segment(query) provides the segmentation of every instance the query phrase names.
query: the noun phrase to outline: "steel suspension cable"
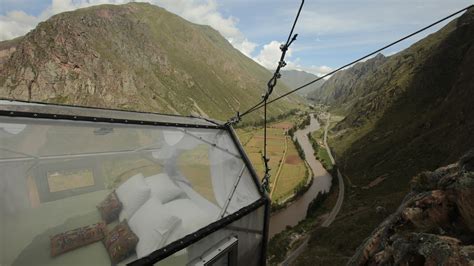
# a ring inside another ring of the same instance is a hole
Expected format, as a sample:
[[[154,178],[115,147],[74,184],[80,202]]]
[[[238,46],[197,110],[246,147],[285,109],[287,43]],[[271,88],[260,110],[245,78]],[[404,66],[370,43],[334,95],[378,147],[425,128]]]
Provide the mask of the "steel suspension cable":
[[[277,83],[277,81],[281,76],[280,72],[281,68],[286,67],[285,57],[288,50],[290,46],[297,38],[297,34],[293,34],[296,25],[302,10],[304,4],[304,0],[302,0],[288,37],[285,43],[280,46],[280,50],[282,51],[278,65],[272,77],[267,84],[267,89],[265,93],[262,97],[262,100],[250,109],[259,108],[260,105],[264,106],[264,144],[262,158],[264,162],[265,171],[264,176],[262,180],[262,186],[267,192],[269,189],[269,180],[270,176],[269,159],[267,156],[267,103],[268,99],[272,93]],[[240,120],[240,116],[238,112],[236,117],[232,118],[226,123],[227,125],[236,123]]]
[[[272,77],[267,84],[267,92],[262,96],[262,100],[260,101],[252,107],[247,110],[246,113],[250,110],[261,108],[270,95],[272,93],[277,81],[281,77],[280,70],[287,64],[284,60],[287,51],[292,42],[296,40],[297,34],[293,35],[294,30],[302,10],[304,4],[304,0],[302,0],[288,37],[285,43],[280,46],[282,52],[277,68],[274,73]],[[238,111],[236,116],[229,119],[226,124],[232,124],[236,123],[240,121],[241,116]]]
[[[363,60],[380,52],[405,40],[426,30],[452,17],[457,15],[462,12],[474,7],[474,5],[470,5],[443,18],[431,24],[416,31],[378,49],[349,63],[346,64],[318,78],[292,90],[278,97],[266,102],[266,104],[270,104],[306,87],[314,83],[332,75],[340,71],[345,68]],[[240,118],[257,110],[264,106],[263,102],[259,102],[259,103],[250,108],[241,114],[240,113]]]

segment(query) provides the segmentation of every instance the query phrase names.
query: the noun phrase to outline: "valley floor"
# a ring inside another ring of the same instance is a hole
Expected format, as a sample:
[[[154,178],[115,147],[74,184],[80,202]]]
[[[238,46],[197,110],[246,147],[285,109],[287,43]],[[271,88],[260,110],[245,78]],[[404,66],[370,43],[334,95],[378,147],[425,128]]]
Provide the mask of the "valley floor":
[[[293,196],[296,188],[302,184],[306,184],[309,177],[309,171],[303,159],[299,156],[295,145],[287,134],[287,131],[294,125],[294,121],[282,121],[270,124],[267,130],[267,149],[270,160],[269,164],[271,169],[270,173],[271,177],[270,182],[270,194],[272,201],[277,203],[282,202]],[[263,176],[264,172],[264,166],[262,158],[263,142],[263,128],[244,128],[236,130],[242,144],[259,176]]]
[[[340,179],[334,179],[331,185],[326,186],[329,191],[325,190],[318,194],[318,191],[309,191],[303,197],[309,196],[311,203],[304,207],[305,217],[297,224],[293,227],[288,228],[280,233],[276,234],[274,238],[270,240],[269,261],[269,265],[275,265],[280,263],[283,265],[291,265],[300,254],[307,248],[310,238],[311,231],[320,226],[328,226],[333,222],[341,207],[344,199],[344,184],[340,175]],[[328,182],[331,183],[331,176],[328,172],[336,172],[331,161],[332,156],[330,151],[325,144],[324,134],[332,124],[329,115],[319,117],[319,121],[327,123],[323,130],[317,121],[315,126],[306,128],[295,133],[304,151],[306,159],[314,174],[314,185],[321,187],[324,177],[329,175]],[[324,121],[320,118],[324,117]]]

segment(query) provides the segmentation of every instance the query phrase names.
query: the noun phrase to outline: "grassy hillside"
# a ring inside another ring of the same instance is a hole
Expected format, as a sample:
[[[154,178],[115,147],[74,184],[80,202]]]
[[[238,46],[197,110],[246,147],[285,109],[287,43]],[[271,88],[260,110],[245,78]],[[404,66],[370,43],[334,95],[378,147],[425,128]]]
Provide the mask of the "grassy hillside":
[[[318,76],[304,71],[294,70],[284,70],[280,73],[282,74],[281,80],[288,88],[292,89],[296,89],[296,88],[314,80],[318,78]],[[298,94],[302,96],[306,96],[316,92],[323,84],[325,80],[321,80],[313,84],[296,92]]]
[[[310,100],[328,105],[333,106],[333,110],[337,107],[341,112],[346,113],[350,111],[353,104],[358,101],[360,97],[364,97],[377,89],[380,89],[383,85],[384,79],[382,72],[380,76],[376,76],[377,71],[379,66],[385,62],[386,62],[387,58],[381,54],[378,55],[364,62],[358,63],[346,70],[336,73],[328,80],[321,85],[320,89],[312,90],[307,96]]]
[[[334,94],[328,98],[318,98],[319,101],[331,103],[331,111],[345,115],[345,119],[337,124],[331,132],[330,145],[334,149],[338,165],[346,179],[346,198],[342,209],[335,222],[328,228],[317,229],[313,234],[310,241],[310,247],[299,260],[298,265],[319,265],[343,265],[354,252],[357,247],[385,217],[396,209],[408,191],[409,181],[411,177],[425,170],[430,170],[456,161],[461,155],[474,146],[474,91],[474,11],[472,9],[458,19],[453,21],[439,31],[418,42],[409,48],[393,56],[383,59],[363,75],[355,79],[347,79],[349,84],[343,82],[333,90],[343,93],[338,97]],[[340,78],[351,71],[350,69],[337,76],[332,77],[325,85],[331,84],[331,79]],[[374,63],[369,61],[358,67]]]
[[[125,5],[102,5],[59,14],[40,24],[32,31],[14,43],[15,51],[0,63],[0,97],[28,100],[159,112],[200,115],[220,119],[226,119],[238,110],[243,111],[257,101],[264,90],[271,73],[235,49],[216,31],[208,26],[193,24],[157,6],[141,3],[130,3]],[[295,98],[288,98],[270,107],[270,114],[276,114],[295,107]],[[286,91],[286,87],[281,85],[276,89],[275,96]],[[0,48],[13,46],[0,42]]]
[[[474,9],[458,19],[452,22],[441,30],[419,42],[399,54],[388,59],[375,74],[367,77],[364,89],[370,93],[350,96],[357,98],[346,118],[337,125],[332,143],[341,166],[353,176],[365,177],[365,183],[378,174],[391,173],[406,176],[423,169],[432,169],[456,160],[474,144],[474,138],[471,137],[474,129],[474,78],[471,73],[474,68]],[[368,86],[373,78],[378,78],[379,83],[373,83],[373,87]],[[351,167],[351,162],[357,161],[357,167]],[[334,109],[340,108],[336,104]]]

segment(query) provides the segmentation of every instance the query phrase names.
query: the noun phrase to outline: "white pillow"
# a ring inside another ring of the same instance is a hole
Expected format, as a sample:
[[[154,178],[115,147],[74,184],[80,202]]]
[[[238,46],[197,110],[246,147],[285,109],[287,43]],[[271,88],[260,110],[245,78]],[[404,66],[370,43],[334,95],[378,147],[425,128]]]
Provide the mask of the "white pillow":
[[[160,199],[163,204],[173,200],[185,194],[183,190],[178,187],[175,183],[171,181],[170,177],[164,173],[151,176],[145,178],[146,182],[151,190],[151,195],[156,197]]]
[[[192,201],[189,199],[178,199],[167,203],[163,205],[165,209],[167,214],[171,216],[175,216],[181,219],[183,227],[183,236],[194,232],[215,221],[215,217],[209,217],[205,211]]]
[[[145,181],[144,176],[140,173],[133,176],[126,181],[122,184],[116,189],[116,194],[123,206],[122,211],[120,215],[120,220],[126,219],[129,220],[138,209],[149,199],[150,195],[150,189]]]
[[[159,199],[155,197],[151,197],[143,206],[139,208],[133,216],[128,222],[131,229],[138,237],[139,241],[136,247],[137,258],[141,258],[162,247],[167,243],[167,240],[174,229],[178,227],[181,223],[181,219],[174,216],[169,215]]]

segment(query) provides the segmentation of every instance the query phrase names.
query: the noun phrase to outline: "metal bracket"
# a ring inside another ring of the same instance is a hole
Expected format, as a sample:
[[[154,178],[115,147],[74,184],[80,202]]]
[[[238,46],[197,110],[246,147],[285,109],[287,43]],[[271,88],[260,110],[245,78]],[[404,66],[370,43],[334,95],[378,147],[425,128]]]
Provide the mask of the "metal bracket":
[[[240,112],[238,112],[237,111],[236,116],[235,116],[229,119],[225,124],[225,126],[233,125],[236,124],[241,121],[241,119]]]

